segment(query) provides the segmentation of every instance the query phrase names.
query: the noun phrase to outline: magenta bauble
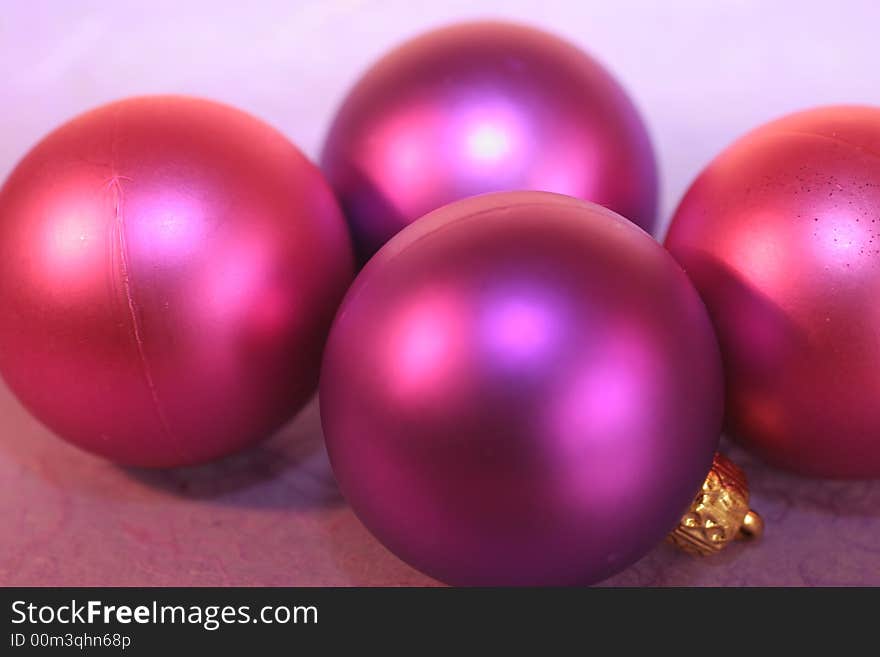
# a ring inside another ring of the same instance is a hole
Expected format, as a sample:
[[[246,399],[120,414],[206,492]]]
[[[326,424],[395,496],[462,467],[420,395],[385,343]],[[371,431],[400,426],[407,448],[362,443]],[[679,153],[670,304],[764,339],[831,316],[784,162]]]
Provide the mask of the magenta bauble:
[[[733,436],[772,463],[808,475],[849,478],[880,477],[880,108],[834,107],[805,111],[770,123],[741,138],[712,162],[691,187],[677,211],[666,244],[694,281],[715,322],[725,363],[727,382],[727,424]]]
[[[524,26],[489,22],[462,24],[429,32],[396,48],[370,68],[345,99],[333,123],[323,151],[322,166],[341,201],[362,257],[370,255],[404,226],[441,205],[476,194],[512,190],[541,190],[561,193],[593,201],[617,211],[650,232],[655,222],[657,183],[653,153],[645,127],[625,92],[601,65],[574,46],[547,33]]]
[[[353,257],[341,213],[319,170],[277,131],[238,110],[206,101],[180,97],[148,97],[117,102],[82,115],[50,134],[21,161],[0,192],[0,372],[15,394],[39,419],[73,444],[127,465],[168,466],[199,462],[222,456],[264,437],[290,418],[315,390],[325,332],[353,272]]]
[[[674,527],[708,472],[722,423],[722,372],[716,340],[703,304],[680,267],[648,234],[621,217],[596,205],[550,193],[516,192],[477,196],[439,209],[397,234],[362,270],[339,309],[325,353],[320,392],[322,420],[331,461],[341,489],[362,521],[386,546],[409,563],[444,582],[471,585],[564,585],[596,582],[638,559]]]

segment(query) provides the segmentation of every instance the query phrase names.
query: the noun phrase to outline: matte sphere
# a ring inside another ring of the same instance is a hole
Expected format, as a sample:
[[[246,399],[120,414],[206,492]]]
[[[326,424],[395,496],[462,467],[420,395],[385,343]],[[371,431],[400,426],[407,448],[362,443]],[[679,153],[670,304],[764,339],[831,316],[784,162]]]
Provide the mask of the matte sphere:
[[[771,123],[740,139],[711,163],[688,191],[672,223],[666,244],[694,281],[714,320],[726,367],[728,424],[732,434],[771,463],[808,475],[855,478],[880,476],[880,109],[861,107],[832,107],[799,113]]]
[[[627,217],[649,232],[654,228],[657,194],[657,183],[652,147],[636,109],[620,86],[597,62],[567,42],[535,29],[503,23],[468,23],[434,31],[400,46],[374,65],[348,94],[332,126],[323,151],[322,166],[343,205],[362,257],[369,256],[407,224],[440,206],[479,193],[513,190],[540,190],[561,193],[599,203]]]
[[[653,547],[675,526],[708,472],[722,424],[722,373],[717,345],[706,310],[680,267],[648,234],[606,209],[552,193],[520,192],[484,195],[445,206],[404,230],[368,263],[343,301],[327,343],[320,390],[322,419],[333,468],[344,494],[367,527],[392,551],[417,568],[447,583],[470,585],[571,585],[595,582],[626,567]]]
[[[335,309],[353,273],[353,258],[341,212],[320,172],[276,130],[235,109],[201,100],[178,97],[148,97],[117,102],[82,115],[50,134],[21,161],[0,192],[0,370],[8,384],[31,412],[68,441],[126,465],[167,466],[199,462],[224,455],[264,437],[292,416],[317,386],[321,350]]]

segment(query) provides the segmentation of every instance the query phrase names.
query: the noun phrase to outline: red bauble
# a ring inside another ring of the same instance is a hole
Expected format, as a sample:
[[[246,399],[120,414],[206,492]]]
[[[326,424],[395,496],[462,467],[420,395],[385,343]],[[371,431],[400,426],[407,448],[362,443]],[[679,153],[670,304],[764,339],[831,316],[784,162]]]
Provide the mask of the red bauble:
[[[832,107],[799,113],[771,123],[742,138],[711,163],[689,190],[676,214],[665,243],[695,282],[713,317],[719,336],[727,372],[727,414],[729,428],[743,443],[773,463],[809,475],[852,478],[880,476],[880,108]]]
[[[237,110],[207,101],[178,97],[150,97],[117,102],[80,116],[49,135],[23,159],[0,191],[0,369],[11,389],[35,415],[68,441],[121,463],[149,466],[170,466],[203,461],[224,455],[266,436],[295,413],[314,391],[326,329],[353,271],[353,259],[342,216],[320,172],[276,130]]]
[[[619,213],[650,232],[656,219],[657,179],[651,145],[643,123],[625,91],[602,66],[579,49],[554,36],[527,26],[477,21],[434,30],[396,48],[370,68],[346,98],[335,119],[323,150],[322,166],[340,199],[362,256],[368,256],[409,223],[440,206],[475,194],[512,190],[540,190],[560,193],[599,203]]]

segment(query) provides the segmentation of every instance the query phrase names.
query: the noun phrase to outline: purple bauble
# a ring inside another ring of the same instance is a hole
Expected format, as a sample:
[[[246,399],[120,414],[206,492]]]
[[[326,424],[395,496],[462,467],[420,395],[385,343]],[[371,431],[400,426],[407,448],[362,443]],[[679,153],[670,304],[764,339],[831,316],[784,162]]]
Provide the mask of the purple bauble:
[[[453,203],[414,223],[389,242],[363,269],[338,311],[325,352],[320,390],[322,419],[332,464],[342,490],[361,520],[388,548],[415,567],[447,583],[467,585],[573,585],[597,582],[640,558],[676,525],[709,469],[722,424],[722,371],[716,340],[704,306],[682,270],[661,246],[635,225],[601,207],[564,196],[539,192],[494,193]]]
[[[323,150],[322,165],[343,206],[362,257],[366,258],[406,225],[435,208],[472,195],[506,190],[541,190],[565,194],[599,203],[620,213],[650,232],[654,227],[657,196],[657,178],[650,140],[635,107],[617,82],[591,57],[559,38],[531,28],[504,23],[477,22],[436,30],[403,44],[376,63],[353,88],[336,116]]]

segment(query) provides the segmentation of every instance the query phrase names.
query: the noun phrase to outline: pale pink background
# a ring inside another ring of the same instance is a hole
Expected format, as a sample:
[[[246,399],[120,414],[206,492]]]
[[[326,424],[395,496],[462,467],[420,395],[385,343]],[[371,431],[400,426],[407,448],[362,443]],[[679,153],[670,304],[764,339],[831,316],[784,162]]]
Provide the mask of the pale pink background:
[[[312,157],[317,152],[335,106],[367,63],[400,39],[437,24],[465,18],[508,17],[548,28],[577,42],[607,64],[629,90],[643,112],[657,147],[663,187],[662,204],[664,221],[693,176],[726,143],[754,125],[791,110],[832,102],[879,103],[880,5],[874,2],[706,1],[448,0],[434,3],[354,0],[234,2],[179,2],[0,0],[0,178],[42,134],[79,111],[126,95],[159,92],[195,93],[241,106],[280,127]],[[126,471],[69,447],[33,421],[0,384],[0,584],[41,585],[251,585],[426,584],[430,581],[399,562],[365,532],[338,494],[323,450],[315,405],[262,446],[216,465],[168,473]],[[751,477],[755,501],[768,523],[766,539],[754,546],[739,545],[717,558],[694,560],[663,545],[608,584],[729,585],[811,584],[880,585],[880,482],[819,482],[799,479],[762,466],[734,449]]]

